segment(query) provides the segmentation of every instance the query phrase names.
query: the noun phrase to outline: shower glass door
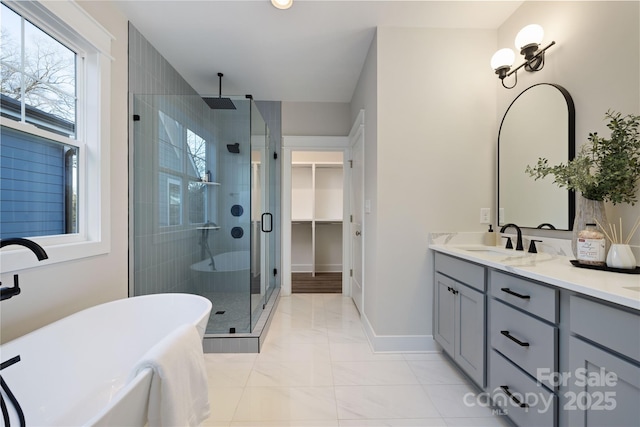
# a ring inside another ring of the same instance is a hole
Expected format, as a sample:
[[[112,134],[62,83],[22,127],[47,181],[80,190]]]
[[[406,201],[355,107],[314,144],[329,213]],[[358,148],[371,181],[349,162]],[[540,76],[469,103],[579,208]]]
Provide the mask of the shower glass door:
[[[169,292],[194,293],[208,298],[213,306],[206,333],[208,335],[252,332],[276,284],[274,273],[278,262],[278,216],[278,171],[273,154],[278,144],[270,140],[269,128],[252,99],[232,98],[235,109],[212,109],[197,95],[133,95],[131,102],[132,113],[130,155],[130,296]]]
[[[251,251],[252,255],[251,316],[252,330],[258,320],[266,302],[266,284],[270,253],[268,245],[270,238],[270,230],[273,224],[272,217],[269,211],[267,203],[269,199],[269,177],[268,173],[269,163],[266,153],[268,149],[267,126],[256,105],[252,101],[251,106],[251,159],[252,217],[252,230],[253,234]]]

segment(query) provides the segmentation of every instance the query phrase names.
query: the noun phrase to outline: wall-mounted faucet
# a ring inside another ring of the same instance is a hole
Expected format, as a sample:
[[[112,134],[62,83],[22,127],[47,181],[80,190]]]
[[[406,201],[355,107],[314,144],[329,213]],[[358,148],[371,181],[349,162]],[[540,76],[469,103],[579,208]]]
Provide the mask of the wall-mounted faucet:
[[[22,238],[9,238],[0,240],[0,248],[11,245],[17,245],[25,247],[32,251],[40,261],[48,259],[48,255],[42,247],[36,243],[30,240]],[[24,413],[17,399],[10,389],[4,379],[0,375],[0,385],[17,413],[20,427],[26,426]],[[14,283],[13,287],[1,287],[0,281],[0,301],[7,299],[20,294],[18,275],[14,274],[13,279]],[[10,426],[9,419],[9,411],[4,399],[0,396],[2,411],[2,415],[6,426]],[[0,363],[0,371],[22,360],[19,354],[4,362]]]
[[[520,227],[513,223],[510,223],[505,225],[500,229],[500,233],[504,233],[507,228],[512,227],[516,229],[517,233],[516,250],[518,251],[522,251],[524,250],[523,246],[522,233]]]
[[[25,247],[31,250],[35,254],[39,261],[48,259],[48,255],[42,247],[36,243],[30,240],[22,238],[9,238],[0,240],[0,248],[11,245],[17,245]],[[20,292],[18,275],[16,273],[13,277],[14,281],[13,287],[0,287],[0,301],[10,298],[19,294]]]

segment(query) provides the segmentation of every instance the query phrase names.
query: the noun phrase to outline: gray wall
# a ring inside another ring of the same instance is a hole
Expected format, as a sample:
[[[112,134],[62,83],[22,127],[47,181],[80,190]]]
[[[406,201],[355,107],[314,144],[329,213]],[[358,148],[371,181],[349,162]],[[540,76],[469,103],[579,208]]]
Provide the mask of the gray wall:
[[[576,112],[576,147],[586,143],[589,132],[597,132],[602,136],[608,137],[610,133],[604,120],[604,113],[610,108],[625,114],[640,114],[640,1],[565,1],[561,2],[526,2],[498,29],[498,47],[512,47],[515,36],[522,27],[533,22],[540,24],[545,29],[544,46],[554,39],[557,44],[548,50],[544,69],[536,73],[518,72],[518,86],[510,91],[497,85],[498,108],[496,118],[498,125],[511,101],[522,91],[531,85],[542,82],[559,84],[569,91],[574,101]],[[640,213],[638,206],[623,204],[617,206],[607,205],[608,220],[618,222],[621,217],[627,232]],[[631,243],[634,247],[636,259],[640,260],[640,233],[636,233]]]
[[[350,119],[350,104],[346,103],[310,102],[282,102],[282,135],[289,136],[344,136],[348,135],[353,122]]]
[[[353,117],[361,107],[365,109],[365,199],[371,200],[372,212],[365,215],[365,262],[364,309],[365,323],[377,349],[425,349],[431,347],[431,279],[427,258],[427,232],[444,230],[482,230],[478,217],[479,208],[491,206],[493,195],[495,115],[495,97],[492,73],[472,72],[468,70],[484,70],[495,47],[495,32],[487,30],[459,30],[379,27],[350,109]],[[452,56],[451,52],[465,52]]]
[[[365,262],[365,325],[378,348],[423,348],[430,345],[432,279],[427,256],[426,234],[430,231],[484,231],[478,220],[480,207],[495,207],[495,163],[497,131],[504,110],[520,91],[537,82],[550,82],[565,85],[576,101],[577,139],[585,140],[588,132],[603,129],[602,115],[609,107],[638,115],[640,94],[638,2],[525,2],[497,31],[379,28],[369,53],[351,104],[351,121],[362,107],[365,111],[365,198],[372,201],[372,213],[365,216],[366,257]],[[510,91],[503,88],[489,66],[490,57],[500,47],[511,46],[519,29],[532,22],[540,23],[548,33],[544,38],[559,43],[549,51],[547,65],[539,73],[520,73],[518,87]],[[609,207],[615,218],[623,215],[623,223],[632,224],[637,214],[637,206]]]

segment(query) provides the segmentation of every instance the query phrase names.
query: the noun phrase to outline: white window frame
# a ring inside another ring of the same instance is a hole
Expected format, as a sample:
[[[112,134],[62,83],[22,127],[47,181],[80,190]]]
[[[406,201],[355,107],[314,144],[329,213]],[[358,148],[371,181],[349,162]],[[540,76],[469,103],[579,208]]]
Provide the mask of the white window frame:
[[[73,0],[53,1],[42,2],[5,0],[6,4],[30,21],[74,50],[78,56],[78,100],[76,130],[76,140],[64,140],[68,144],[80,147],[79,165],[78,214],[78,233],[29,238],[42,246],[50,258],[39,263],[31,252],[18,246],[7,246],[0,251],[0,261],[3,273],[11,272],[43,265],[74,260],[109,253],[111,248],[110,193],[110,129],[111,97],[111,42],[115,38]],[[61,140],[53,134],[30,124],[0,117],[0,124],[9,128],[55,140]]]

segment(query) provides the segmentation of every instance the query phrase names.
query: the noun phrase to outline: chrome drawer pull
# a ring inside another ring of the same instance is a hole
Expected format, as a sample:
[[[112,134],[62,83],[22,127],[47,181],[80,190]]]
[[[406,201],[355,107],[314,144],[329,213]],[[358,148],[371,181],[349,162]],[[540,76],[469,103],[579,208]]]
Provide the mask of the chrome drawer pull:
[[[502,333],[501,334],[505,336],[519,345],[524,347],[528,347],[530,344],[527,342],[523,342],[519,340],[511,335],[510,335],[509,331],[505,330],[504,330],[500,332]]]
[[[510,392],[508,386],[502,385],[500,387],[507,395],[509,397],[518,405],[522,408],[527,408],[530,406],[526,403],[523,403]]]
[[[501,288],[501,291],[517,297],[523,299],[530,299],[530,296],[528,295],[524,295],[517,293],[513,291],[508,288]]]

